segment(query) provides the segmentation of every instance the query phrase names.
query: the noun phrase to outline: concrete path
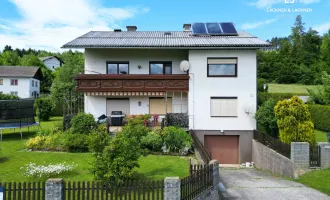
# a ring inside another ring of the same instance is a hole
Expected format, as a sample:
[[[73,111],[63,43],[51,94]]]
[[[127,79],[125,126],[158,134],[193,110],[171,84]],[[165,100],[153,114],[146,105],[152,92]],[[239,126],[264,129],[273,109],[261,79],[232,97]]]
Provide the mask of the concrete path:
[[[325,194],[296,182],[273,176],[270,174],[253,169],[226,169],[220,168],[220,181],[224,184],[225,190],[223,193],[225,199],[234,200],[238,199],[249,200],[315,200],[323,200],[330,199],[330,197]]]

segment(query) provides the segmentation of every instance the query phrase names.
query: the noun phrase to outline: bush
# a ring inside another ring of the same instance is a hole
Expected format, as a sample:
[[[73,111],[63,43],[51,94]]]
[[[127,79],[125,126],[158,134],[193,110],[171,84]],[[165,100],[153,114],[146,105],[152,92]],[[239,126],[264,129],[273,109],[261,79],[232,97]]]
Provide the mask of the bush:
[[[267,80],[262,78],[258,78],[257,81],[257,91],[260,92],[268,92],[268,87]],[[264,89],[264,84],[266,84],[266,89]]]
[[[189,117],[187,113],[167,113],[165,116],[165,126],[173,126],[186,128],[189,127]]]
[[[0,100],[14,100],[19,99],[19,97],[14,95],[0,93]]]
[[[309,111],[311,115],[312,120],[314,124],[315,128],[320,130],[329,132],[330,130],[330,106],[316,105],[308,105]]]
[[[279,130],[279,137],[282,142],[289,144],[292,142],[308,142],[312,145],[316,144],[315,143],[315,138],[314,125],[311,120],[311,116],[309,112],[308,107],[301,99],[295,96],[288,100],[279,101],[275,107],[275,115],[277,119],[277,122]]]
[[[63,125],[63,130],[67,130],[71,128],[71,122],[72,118],[76,115],[72,114],[66,114],[68,115],[64,115],[62,123]]]
[[[322,86],[319,86],[317,91],[309,90],[308,90],[310,98],[309,97],[309,101],[317,104],[326,105],[330,104],[330,75],[325,72],[322,72]]]
[[[276,102],[281,100],[293,98],[291,97],[296,96],[306,96],[306,94],[302,93],[274,93],[262,92],[258,92],[257,97],[258,102],[258,106],[260,106],[265,102],[270,99],[272,99],[276,101]]]
[[[96,127],[96,125],[97,125],[93,116],[94,115],[82,113],[78,113],[77,115],[72,118],[71,123],[71,129],[72,133],[77,134],[87,134],[91,133],[92,129]]]
[[[141,124],[139,125],[144,125],[146,121],[148,121],[151,117],[152,116],[148,114],[144,114],[142,115],[133,115],[127,116],[125,120],[127,120],[128,125],[136,125]]]
[[[161,151],[163,144],[163,143],[162,139],[160,135],[154,132],[149,132],[147,135],[141,138],[141,147],[145,149],[147,149],[151,151],[157,152]]]
[[[272,136],[277,138],[278,136],[278,131],[277,120],[275,116],[274,109],[275,106],[277,102],[275,100],[271,99],[269,100],[267,100],[263,105],[259,107],[256,113],[255,117],[257,121],[257,123],[263,126],[268,134]]]
[[[162,134],[163,139],[165,144],[166,144],[166,151],[169,152],[181,152],[186,151],[186,150],[191,148],[192,143],[192,139],[191,137],[184,129],[171,126],[163,129]]]
[[[80,134],[63,134],[64,138],[63,139],[63,150],[69,152],[87,152],[89,143],[88,142],[89,140],[88,135]]]
[[[54,107],[54,104],[50,97],[41,97],[37,99],[36,99],[34,103],[34,108],[35,106],[37,116],[40,122],[41,121],[49,121],[50,115]]]

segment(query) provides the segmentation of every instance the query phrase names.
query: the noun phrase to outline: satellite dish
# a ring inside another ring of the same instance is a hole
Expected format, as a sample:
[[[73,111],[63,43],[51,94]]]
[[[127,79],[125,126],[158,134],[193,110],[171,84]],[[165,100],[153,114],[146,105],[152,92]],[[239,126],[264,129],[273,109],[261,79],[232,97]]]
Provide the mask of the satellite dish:
[[[181,62],[180,65],[180,69],[185,72],[189,70],[190,69],[190,65],[189,61],[185,60]]]

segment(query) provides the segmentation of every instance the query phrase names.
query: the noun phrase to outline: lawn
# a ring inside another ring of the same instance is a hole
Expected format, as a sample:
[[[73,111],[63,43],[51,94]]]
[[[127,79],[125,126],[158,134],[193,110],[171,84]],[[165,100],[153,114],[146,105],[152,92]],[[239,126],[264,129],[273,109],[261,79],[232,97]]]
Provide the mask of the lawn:
[[[328,142],[328,141],[327,137],[326,132],[318,130],[315,130],[316,138],[316,142]]]
[[[268,84],[269,87],[268,92],[273,93],[299,93],[308,95],[307,87],[309,89],[316,90],[317,88],[317,86],[315,85],[308,85],[290,84]]]
[[[91,157],[89,153],[74,153],[52,152],[28,152],[25,148],[25,144],[30,137],[34,136],[35,133],[30,130],[29,133],[27,129],[23,129],[23,139],[20,139],[20,134],[9,130],[4,131],[3,140],[0,144],[1,149],[0,154],[0,180],[5,182],[12,181],[34,181],[23,176],[23,172],[20,168],[29,162],[33,162],[38,164],[61,163],[65,162],[69,164],[74,163],[78,165],[73,171],[74,172],[59,176],[67,180],[82,181],[93,180],[93,176],[89,170]],[[188,175],[189,172],[188,157],[164,156],[156,156],[150,155],[145,157],[141,157],[139,161],[140,166],[137,170],[138,173],[136,177],[140,179],[152,179],[159,180],[169,176],[176,176],[183,177]],[[54,117],[48,122],[42,122],[40,126],[44,129],[48,129],[53,127],[54,123],[61,122],[61,117]]]
[[[311,187],[329,195],[330,195],[330,183],[329,179],[330,175],[330,169],[326,169],[322,170],[318,170],[307,173],[299,177],[299,179],[297,179],[297,182],[299,182],[307,186]]]

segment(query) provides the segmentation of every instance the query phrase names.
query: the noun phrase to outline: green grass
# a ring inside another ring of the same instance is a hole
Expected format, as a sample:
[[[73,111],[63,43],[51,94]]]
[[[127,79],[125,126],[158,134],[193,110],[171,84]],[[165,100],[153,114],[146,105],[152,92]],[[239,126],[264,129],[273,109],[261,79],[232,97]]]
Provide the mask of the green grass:
[[[29,138],[35,135],[33,128],[31,128],[29,133],[26,127],[23,131],[23,139],[20,139],[20,135],[17,129],[15,134],[12,130],[5,130],[3,136],[3,140],[0,144],[1,149],[0,154],[0,180],[5,182],[12,181],[35,181],[23,176],[24,171],[19,168],[31,162],[39,164],[47,164],[51,163],[53,164],[66,162],[70,164],[73,162],[78,165],[72,172],[58,176],[66,180],[79,181],[84,181],[93,180],[93,175],[89,172],[91,157],[90,153],[75,153],[53,152],[28,152],[25,148],[25,144]],[[150,155],[145,157],[141,157],[139,161],[140,168],[138,168],[136,177],[140,179],[151,179],[160,180],[168,176],[176,176],[183,177],[188,175],[189,171],[188,160],[186,157],[165,156],[156,156]],[[62,118],[60,117],[54,117],[48,122],[42,122],[41,125],[42,129],[49,129],[53,127],[55,122],[61,122]]]
[[[303,175],[298,178],[297,181],[305,185],[313,188],[327,194],[328,195],[330,195],[330,183],[329,179],[330,175],[330,169],[326,169],[322,170],[319,170],[310,172]]]
[[[328,142],[326,132],[318,130],[315,130],[316,138],[316,142]]]
[[[307,95],[308,93],[307,88],[309,89],[316,90],[317,88],[317,86],[315,85],[308,85],[290,84],[268,84],[269,87],[268,92],[273,93],[303,93]]]

